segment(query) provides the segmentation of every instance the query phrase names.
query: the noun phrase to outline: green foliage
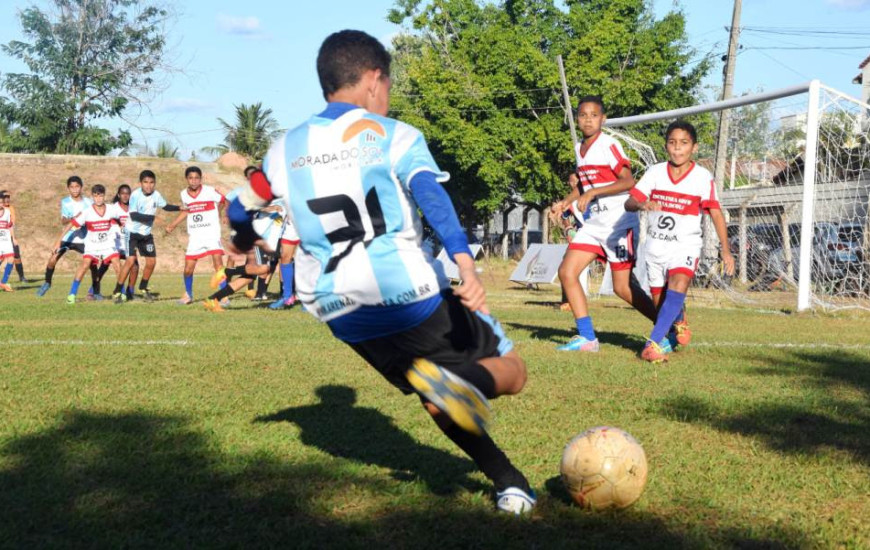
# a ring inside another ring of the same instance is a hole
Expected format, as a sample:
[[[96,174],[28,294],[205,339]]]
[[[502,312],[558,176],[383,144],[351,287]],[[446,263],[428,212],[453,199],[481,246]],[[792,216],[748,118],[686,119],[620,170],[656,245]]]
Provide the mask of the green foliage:
[[[611,117],[682,107],[696,103],[700,83],[710,66],[705,60],[687,71],[683,70],[694,51],[687,45],[683,15],[673,12],[656,21],[649,4],[642,0],[587,1],[515,0],[488,2],[469,0],[399,0],[388,16],[394,23],[409,22],[413,32],[394,39],[393,115],[423,130],[439,165],[453,176],[448,188],[467,220],[484,218],[503,206],[516,202],[542,206],[565,193],[567,185],[562,184],[573,169],[574,155],[565,117],[556,57],[560,53],[565,61],[567,80],[575,98],[587,94],[602,94]]]
[[[2,46],[2,52],[27,64],[30,73],[8,73],[0,82],[11,98],[0,106],[5,120],[16,123],[12,135],[0,135],[0,149],[14,151],[101,154],[129,145],[130,137],[125,131],[116,136],[91,124],[95,119],[120,117],[129,105],[142,102],[155,88],[155,75],[162,66],[165,42],[162,25],[169,13],[148,0],[51,0],[52,9],[45,11],[33,5],[21,11],[18,16],[26,41],[11,41]]]
[[[236,121],[231,124],[221,118],[217,118],[225,133],[224,142],[216,146],[202,148],[205,152],[218,155],[232,151],[243,155],[255,161],[261,160],[265,155],[272,142],[281,132],[278,122],[272,115],[272,109],[264,109],[261,102],[249,105],[242,104],[235,106]]]
[[[170,141],[166,140],[162,140],[158,142],[157,148],[154,153],[154,156],[161,158],[176,158],[178,154],[179,149],[173,145]]]

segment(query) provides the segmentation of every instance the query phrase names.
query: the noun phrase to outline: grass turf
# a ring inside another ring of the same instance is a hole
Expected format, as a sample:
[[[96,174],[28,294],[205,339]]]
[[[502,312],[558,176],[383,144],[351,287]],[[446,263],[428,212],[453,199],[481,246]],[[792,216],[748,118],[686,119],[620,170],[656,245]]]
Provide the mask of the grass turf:
[[[490,304],[529,365],[529,382],[522,395],[495,400],[492,435],[530,479],[540,498],[532,518],[515,519],[494,513],[488,481],[432,425],[413,397],[404,397],[299,308],[278,313],[254,307],[243,297],[225,314],[206,313],[200,305],[176,306],[171,298],[181,294],[181,277],[157,277],[152,284],[166,298],[154,304],[63,303],[69,280],[59,276],[47,297],[36,299],[35,286],[0,296],[2,348],[0,379],[0,547],[116,547],[469,548],[519,548],[638,547],[649,548],[870,547],[870,347],[865,343],[870,321],[865,315],[790,315],[735,309],[693,307],[690,311],[695,342],[663,366],[648,366],[635,357],[650,326],[643,318],[610,299],[595,301],[591,310],[603,345],[598,356],[555,352],[555,346],[571,337],[571,317],[554,309],[556,290],[529,290],[493,283],[488,279]],[[649,484],[637,505],[622,512],[589,513],[570,504],[557,475],[562,446],[575,434],[597,424],[623,427],[643,442],[650,466]],[[203,298],[208,278],[196,277],[196,292]]]

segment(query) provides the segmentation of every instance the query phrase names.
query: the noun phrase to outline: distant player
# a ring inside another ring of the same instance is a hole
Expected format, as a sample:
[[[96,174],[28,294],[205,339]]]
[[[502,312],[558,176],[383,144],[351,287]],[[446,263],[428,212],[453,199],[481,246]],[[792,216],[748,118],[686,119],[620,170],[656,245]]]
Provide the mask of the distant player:
[[[16,236],[13,238],[14,258],[14,267],[18,275],[19,281],[21,283],[27,283],[32,282],[25,277],[22,259],[21,258],[20,247]],[[12,204],[11,192],[3,190],[5,191],[0,191],[0,197],[5,208],[10,211],[11,219],[13,225],[17,225],[19,222],[18,213],[16,209]]]
[[[4,201],[0,200],[0,264],[7,262],[0,283],[0,290],[7,292],[13,292],[13,288],[7,283],[13,269],[15,256],[14,247],[15,238],[14,231],[14,224],[11,210],[4,205]]]
[[[619,142],[600,131],[606,118],[603,102],[599,96],[585,96],[578,101],[577,121],[584,138],[577,151],[577,185],[565,199],[553,205],[554,212],[559,215],[573,207],[585,217],[583,225],[575,233],[559,268],[559,278],[574,317],[578,334],[557,349],[564,351],[598,352],[599,344],[588,309],[586,297],[579,280],[581,272],[595,260],[606,261],[610,263],[614,291],[617,295],[651,320],[656,320],[656,309],[649,297],[631,276],[634,263],[638,229],[637,214],[625,210],[624,205],[628,192],[635,184],[630,168],[630,163]]]
[[[115,272],[116,276],[120,275],[119,253],[117,248],[116,233],[116,228],[119,223],[119,213],[115,206],[105,203],[105,186],[97,184],[93,186],[91,192],[93,204],[76,215],[64,232],[64,236],[69,228],[87,228],[82,261],[76,273],[66,302],[71,305],[76,303],[76,295],[81,281],[86,271],[93,265],[100,266],[109,263]],[[63,236],[58,241],[56,247],[60,247]]]
[[[239,249],[250,250],[259,237],[254,230],[251,211],[267,206],[275,197],[283,198],[299,239],[296,289],[304,307],[404,393],[417,393],[438,427],[469,456],[495,484],[498,510],[519,514],[532,510],[536,497],[522,474],[484,431],[490,410],[486,399],[521,392],[526,380],[526,366],[495,319],[488,314],[484,289],[478,277],[468,243],[451,202],[439,181],[448,178],[437,166],[419,130],[389,117],[390,55],[377,39],[359,31],[346,30],[330,35],[321,46],[317,59],[317,68],[327,108],[283,136],[271,148],[264,161],[264,173],[254,173],[250,183],[228,209],[235,233],[232,240]],[[438,278],[431,257],[421,248],[422,226],[416,211],[419,206],[458,266],[463,283],[452,292],[448,282]]]
[[[53,249],[45,270],[45,281],[37,291],[37,296],[42,297],[51,287],[56,264],[67,251],[71,250],[84,254],[84,241],[87,230],[83,227],[68,231],[62,236],[59,246]],[[61,200],[61,224],[66,226],[81,212],[93,204],[91,199],[82,196],[83,182],[79,176],[69,176],[66,183],[69,196]],[[91,266],[92,285],[97,286],[97,270],[95,266]]]
[[[294,290],[295,267],[294,258],[296,250],[300,242],[296,230],[293,226],[290,216],[285,216],[280,238],[279,243],[279,266],[282,282],[281,290],[282,294],[281,298],[270,304],[269,308],[275,310],[293,307],[297,300]]]
[[[645,248],[646,267],[650,287],[656,302],[660,307],[657,320],[641,355],[643,359],[655,363],[666,361],[674,346],[666,336],[681,314],[687,292],[698,264],[702,247],[702,214],[707,212],[711,216],[718,238],[723,245],[721,252],[723,264],[728,275],[734,274],[734,260],[727,245],[727,229],[720,207],[713,177],[708,170],[695,164],[692,159],[698,148],[696,128],[686,121],[679,120],[670,124],[665,132],[668,161],[652,166],[639,181],[625,204],[627,211],[647,211],[648,227]],[[687,345],[691,336],[684,321],[676,324],[676,341],[682,345]]]
[[[199,167],[191,166],[185,170],[185,178],[189,186],[181,192],[181,199],[185,209],[181,214],[166,227],[166,233],[170,234],[182,220],[186,219],[189,238],[185,259],[184,276],[185,293],[177,303],[184,305],[191,303],[193,299],[193,276],[198,259],[211,256],[215,272],[223,267],[222,257],[224,252],[221,242],[220,214],[226,202],[223,195],[211,186],[202,184],[202,173]]]
[[[142,297],[146,301],[152,301],[155,297],[149,286],[151,276],[156,266],[156,247],[152,231],[158,210],[163,210],[169,212],[178,212],[182,210],[178,205],[170,205],[156,189],[156,176],[152,170],[143,170],[139,176],[140,187],[131,193],[128,209],[129,221],[129,257],[144,258],[144,267],[139,287]],[[125,261],[119,280],[122,285],[138,262]],[[116,303],[122,303],[128,296],[121,293],[120,285],[116,285],[113,295]],[[128,289],[134,287],[135,277],[128,286]]]
[[[120,224],[116,229],[116,243],[122,264],[121,273],[127,272],[130,274],[124,279],[119,279],[116,285],[117,293],[113,293],[113,298],[117,299],[122,296],[121,301],[133,299],[134,289],[139,271],[138,257],[130,251],[129,214],[129,203],[132,192],[131,186],[122,183],[118,188],[112,202],[119,217]],[[131,269],[124,270],[128,261],[133,263]]]

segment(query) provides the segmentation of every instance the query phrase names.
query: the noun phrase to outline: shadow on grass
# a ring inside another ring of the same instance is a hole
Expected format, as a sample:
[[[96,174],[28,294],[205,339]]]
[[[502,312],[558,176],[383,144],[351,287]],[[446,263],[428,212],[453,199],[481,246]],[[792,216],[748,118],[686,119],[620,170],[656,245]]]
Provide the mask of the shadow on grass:
[[[663,415],[682,422],[703,423],[718,429],[760,438],[773,449],[790,453],[812,453],[827,449],[836,449],[848,452],[857,460],[870,465],[870,409],[865,403],[870,397],[870,361],[856,354],[841,352],[836,355],[829,352],[793,352],[782,358],[752,356],[751,361],[764,361],[768,366],[753,371],[758,374],[783,377],[809,379],[809,383],[824,390],[823,397],[811,396],[804,405],[794,401],[754,405],[748,410],[733,413],[707,401],[685,396],[664,401],[659,409]],[[865,393],[865,402],[860,404],[855,400],[849,401],[837,398],[834,387],[849,387]]]
[[[356,390],[346,386],[330,385],[317,388],[316,394],[322,401],[317,404],[285,409],[273,414],[256,418],[254,422],[286,422],[297,425],[301,430],[300,439],[303,443],[317,448],[333,456],[392,469],[392,477],[401,480],[421,479],[435,494],[447,494],[455,492],[457,480],[461,486],[470,491],[480,491],[486,488],[479,482],[466,476],[475,470],[475,464],[469,459],[462,459],[442,450],[417,443],[411,436],[396,427],[391,418],[372,408],[356,406]],[[409,413],[423,413],[409,408]]]
[[[362,548],[627,548],[704,548],[709,546],[767,548],[802,547],[808,544],[801,534],[772,525],[755,524],[745,529],[732,526],[740,521],[686,525],[684,518],[659,518],[637,509],[616,513],[588,513],[565,504],[561,496],[540,495],[540,507],[532,521],[506,517],[451,498],[405,492],[395,481],[360,475],[339,466],[281,460],[264,454],[221,454],[205,435],[194,430],[184,418],[137,413],[107,414],[71,411],[56,426],[7,440],[0,448],[0,547],[9,548]]]
[[[569,341],[576,333],[576,329],[567,324],[565,329],[551,327],[553,326],[533,325],[511,322],[507,322],[503,325],[513,330],[525,332],[533,339],[549,341],[555,344],[563,344]],[[642,336],[617,332],[597,331],[596,336],[602,344],[607,344],[630,349],[641,349],[645,340]]]

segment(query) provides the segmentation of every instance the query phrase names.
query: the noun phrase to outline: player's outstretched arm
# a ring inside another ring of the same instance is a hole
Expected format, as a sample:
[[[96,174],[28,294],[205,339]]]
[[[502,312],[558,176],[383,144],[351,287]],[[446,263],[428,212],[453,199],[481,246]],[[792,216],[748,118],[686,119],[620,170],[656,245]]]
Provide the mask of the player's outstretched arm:
[[[721,253],[723,265],[727,275],[734,275],[735,262],[728,245],[726,223],[723,214],[719,208],[712,208],[708,210],[721,245]]]
[[[171,223],[166,226],[165,231],[168,234],[172,233],[172,232],[179,223],[187,217],[187,211],[180,213]]]

